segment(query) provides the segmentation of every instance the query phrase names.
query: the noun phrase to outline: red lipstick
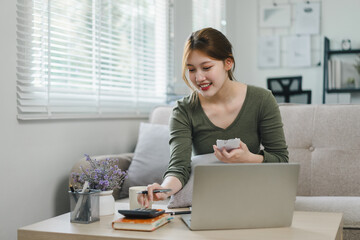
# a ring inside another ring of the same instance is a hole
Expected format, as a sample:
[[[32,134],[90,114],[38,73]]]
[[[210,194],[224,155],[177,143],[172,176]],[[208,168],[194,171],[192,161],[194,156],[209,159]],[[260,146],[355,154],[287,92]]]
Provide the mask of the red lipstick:
[[[201,90],[203,91],[207,91],[210,87],[212,85],[210,82],[209,84],[201,85],[203,86],[200,85]]]

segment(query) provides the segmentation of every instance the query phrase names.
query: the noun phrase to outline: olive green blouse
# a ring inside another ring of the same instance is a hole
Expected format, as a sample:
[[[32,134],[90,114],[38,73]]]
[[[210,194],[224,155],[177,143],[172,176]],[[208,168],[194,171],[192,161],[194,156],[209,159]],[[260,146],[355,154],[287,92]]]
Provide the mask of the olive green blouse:
[[[283,126],[278,105],[270,90],[248,85],[245,99],[242,108],[233,123],[225,129],[215,126],[209,119],[202,108],[198,99],[192,104],[190,95],[177,102],[177,106],[174,109],[170,121],[170,160],[168,168],[163,177],[174,176],[178,178],[184,187],[190,176],[191,168],[191,156],[204,154],[213,153],[213,147],[217,139],[225,139],[240,138],[247,146],[250,151],[255,154],[260,154],[264,156],[264,162],[288,162],[288,153],[283,130]],[[264,150],[260,150],[260,144],[264,145]]]

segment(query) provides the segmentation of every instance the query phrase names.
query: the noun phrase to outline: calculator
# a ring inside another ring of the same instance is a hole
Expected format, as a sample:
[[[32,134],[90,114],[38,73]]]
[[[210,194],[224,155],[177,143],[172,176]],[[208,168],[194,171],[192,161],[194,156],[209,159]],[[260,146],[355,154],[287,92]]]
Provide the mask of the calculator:
[[[138,209],[130,210],[118,210],[118,212],[128,218],[142,218],[140,219],[152,218],[156,217],[166,212],[162,209],[158,209],[136,208]]]

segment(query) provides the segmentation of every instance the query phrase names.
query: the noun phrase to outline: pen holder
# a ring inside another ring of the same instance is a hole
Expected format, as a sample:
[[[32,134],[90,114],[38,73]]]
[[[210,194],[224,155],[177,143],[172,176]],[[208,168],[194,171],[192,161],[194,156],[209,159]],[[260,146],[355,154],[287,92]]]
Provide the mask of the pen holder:
[[[75,223],[85,223],[85,224],[94,222],[100,220],[99,207],[99,196],[100,190],[91,189],[90,191],[83,193],[77,191],[73,192],[69,191],[70,201],[70,222]]]

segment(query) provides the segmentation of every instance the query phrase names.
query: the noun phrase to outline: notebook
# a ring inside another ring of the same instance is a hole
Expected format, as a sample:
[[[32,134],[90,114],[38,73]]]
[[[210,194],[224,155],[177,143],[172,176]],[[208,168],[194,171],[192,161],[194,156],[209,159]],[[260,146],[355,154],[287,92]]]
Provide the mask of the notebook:
[[[153,231],[169,222],[171,218],[172,217],[168,214],[162,214],[158,216],[153,218],[140,219],[123,217],[122,217],[113,221],[112,224],[112,228],[116,230],[126,230],[147,231]]]
[[[223,164],[201,165],[196,166],[194,170],[194,181],[192,201],[192,213],[182,216],[183,220],[188,226],[192,230],[233,229],[241,229],[287,227],[291,225],[292,221],[297,188],[300,165],[296,163],[263,163],[259,164]]]

